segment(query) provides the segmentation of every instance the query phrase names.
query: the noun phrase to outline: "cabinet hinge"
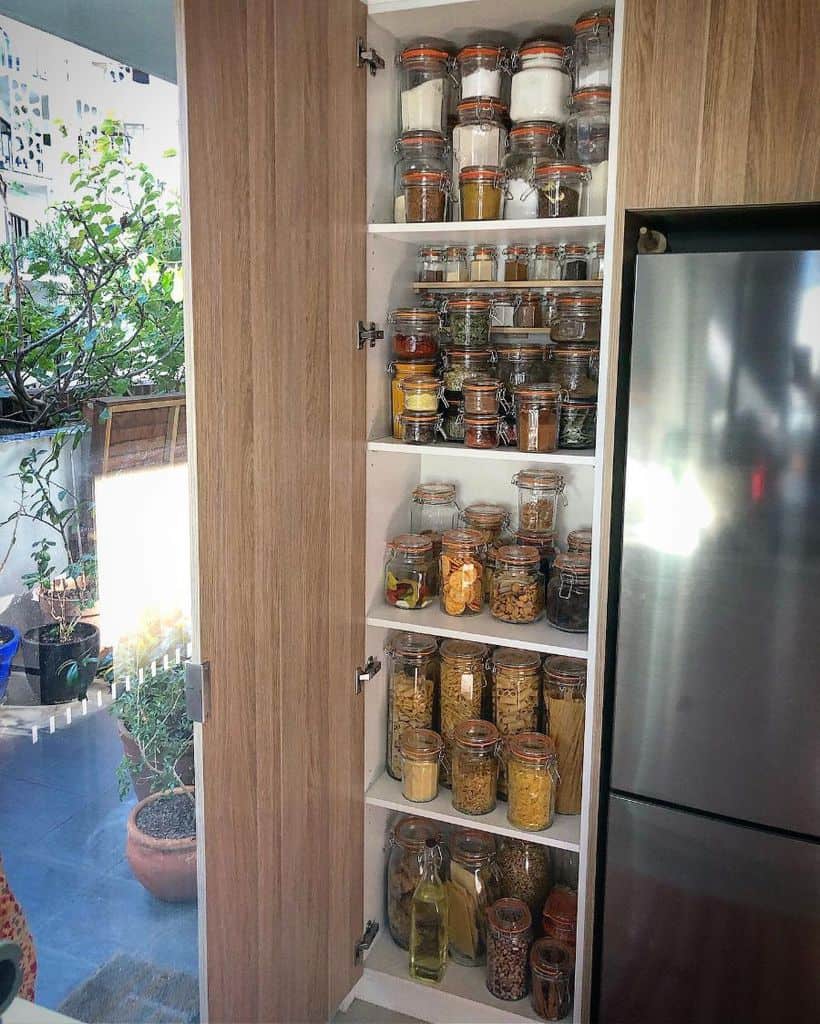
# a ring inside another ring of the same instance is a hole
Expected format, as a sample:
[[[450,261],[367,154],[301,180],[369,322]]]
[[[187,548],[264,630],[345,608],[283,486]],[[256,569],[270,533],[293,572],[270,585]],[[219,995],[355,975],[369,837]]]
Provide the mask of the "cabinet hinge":
[[[366,65],[369,69],[371,76],[375,76],[378,70],[384,69],[385,65],[384,59],[372,48],[368,48],[364,38],[358,36],[356,51],[356,67],[362,67]]]
[[[365,665],[356,669],[354,685],[354,691],[357,695],[361,693],[365,683],[369,681],[378,674],[381,669],[381,662],[373,657],[369,656]]]
[[[366,322],[361,320],[357,322],[357,350],[365,348],[369,343],[370,347],[375,347],[377,340],[381,340],[385,337],[383,330],[377,328],[377,325],[373,322]]]
[[[379,930],[379,924],[372,920],[368,920],[363,933],[354,945],[354,963],[358,965],[362,962],[364,951],[369,950]]]
[[[185,663],[185,698],[186,708],[190,717],[194,722],[203,723],[207,720],[210,709],[210,667],[209,662],[196,663],[189,661]]]

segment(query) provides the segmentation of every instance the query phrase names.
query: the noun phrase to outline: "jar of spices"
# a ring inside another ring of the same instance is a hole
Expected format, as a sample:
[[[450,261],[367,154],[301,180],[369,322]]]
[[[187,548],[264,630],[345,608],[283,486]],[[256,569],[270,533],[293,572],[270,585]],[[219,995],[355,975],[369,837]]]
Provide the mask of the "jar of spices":
[[[589,267],[589,279],[599,280],[603,279],[604,275],[605,244],[600,242],[590,250]]]
[[[492,835],[472,829],[459,829],[453,832],[450,841],[450,878],[448,884],[448,912],[449,955],[455,962],[468,966],[478,966],[484,963],[486,950],[486,925],[489,908],[499,897],[499,876],[495,861],[496,845]]]
[[[452,804],[455,809],[468,815],[481,815],[491,812],[496,807],[496,791],[498,771],[498,752],[499,734],[497,729],[492,723],[477,719],[460,722],[455,729],[453,747],[452,780]]]
[[[404,392],[401,386],[404,379],[412,375],[435,376],[437,365],[435,361],[394,361],[389,364],[388,369],[392,377],[391,390],[392,436],[399,440],[403,439],[400,416],[404,409]]]
[[[463,389],[465,414],[469,416],[478,415],[498,415],[501,395],[503,388],[498,380],[491,378],[477,378],[464,382]]]
[[[506,387],[510,395],[519,386],[543,382],[546,380],[548,367],[545,358],[545,350],[542,346],[527,344],[504,344],[497,348],[498,368],[498,377]]]
[[[464,400],[448,399],[448,404],[443,414],[442,427],[446,441],[454,443],[463,443],[465,434],[464,425]]]
[[[480,221],[497,220],[500,216],[503,191],[503,175],[497,166],[487,165],[483,166],[467,166],[459,173],[459,181],[461,216],[461,221]]]
[[[590,177],[587,189],[587,213],[591,216],[605,215],[608,183],[608,156],[610,117],[610,88],[581,88],[572,96],[572,112],[568,119],[566,129],[566,158],[589,167]]]
[[[540,467],[521,471],[514,476],[512,482],[518,487],[518,521],[519,529],[542,534],[552,533],[557,527],[557,501],[564,488],[564,479],[558,472]]]
[[[515,543],[527,546],[533,546],[539,551],[540,561],[540,570],[544,576],[545,581],[549,579],[552,563],[557,552],[554,537],[554,532],[544,533],[533,532],[526,530],[517,530],[514,534]]]
[[[465,412],[464,419],[464,443],[466,447],[476,449],[489,449],[498,447],[501,439],[501,433],[503,424],[501,418],[496,414],[476,414],[470,415]]]
[[[544,244],[538,244],[535,248],[534,252],[532,276],[537,281],[557,281],[562,279],[562,266],[559,246]]]
[[[457,246],[448,246],[445,251],[446,259],[444,280],[447,282],[463,282],[469,280],[469,270],[467,262],[467,251],[465,247]]]
[[[568,551],[590,554],[592,546],[592,531],[591,527],[583,527],[569,532],[567,539],[567,545]]]
[[[446,639],[441,642],[440,655],[441,664],[440,687],[440,725],[444,748],[444,761],[441,777],[442,784],[449,785],[452,760],[452,748],[455,729],[460,722],[481,717],[486,683],[486,663],[488,649],[484,644],[456,639]]]
[[[384,649],[387,666],[387,712],[386,767],[388,773],[393,779],[401,780],[400,737],[409,728],[431,729],[433,725],[434,701],[438,677],[438,658],[435,638],[417,633],[399,633],[389,638]]]
[[[384,597],[388,604],[405,609],[417,609],[426,607],[432,602],[436,592],[432,542],[430,538],[414,534],[402,534],[389,541],[386,547]]]
[[[586,662],[580,659],[561,656],[554,656],[547,658],[544,667],[544,685],[545,729],[553,740],[556,748],[560,778],[556,799],[556,812],[563,814],[580,814],[581,807],[586,685]]]
[[[389,838],[390,850],[387,869],[387,906],[389,931],[395,943],[405,950],[409,950],[411,923],[411,910],[413,895],[422,875],[422,853],[428,839],[441,840],[440,829],[431,821],[421,817],[405,817],[399,821]]]
[[[544,905],[542,917],[542,925],[545,936],[563,943],[574,952],[576,945],[577,919],[577,891],[566,887],[556,885],[550,893]]]
[[[491,327],[512,327],[514,324],[514,313],[518,302],[517,297],[513,292],[507,291],[502,291],[495,293],[492,305],[491,314]]]
[[[588,345],[597,347],[600,342],[601,314],[601,295],[565,294],[557,299],[556,315],[551,325],[550,335],[552,340],[559,343],[568,342],[582,342]]]
[[[508,151],[502,162],[505,181],[504,216],[505,220],[533,219],[538,217],[538,194],[533,185],[533,172],[538,163],[561,159],[561,127],[558,123],[540,122],[518,123],[511,130],[508,137]]]
[[[498,842],[497,863],[501,878],[501,892],[503,897],[520,899],[528,906],[534,922],[539,922],[544,904],[552,885],[552,873],[550,849],[542,844],[512,837],[501,836]]]
[[[396,223],[406,223],[406,216],[404,186],[402,180],[404,173],[412,171],[436,171],[449,174],[448,149],[444,135],[439,131],[410,131],[405,133],[394,143],[397,156],[394,168],[394,219]]]
[[[572,394],[580,390],[585,390],[591,382],[589,377],[590,349],[582,346],[571,346],[564,344],[551,348],[548,365],[551,379],[567,393]]]
[[[511,282],[527,281],[529,276],[530,247],[526,245],[508,245],[504,251],[504,280]]]
[[[572,281],[583,281],[588,279],[588,248],[583,245],[565,245],[564,250],[563,273],[563,280]]]
[[[543,831],[552,825],[554,818],[556,793],[559,782],[557,759],[553,741],[546,735],[537,732],[519,733],[507,739],[506,758],[508,793],[507,817],[510,824],[517,828],[529,831]]]
[[[516,55],[511,86],[510,118],[513,122],[546,121],[563,124],[566,120],[571,84],[567,50],[561,43],[552,40],[536,39],[522,45]]]
[[[540,657],[536,652],[507,648],[498,648],[493,654],[491,662],[492,688],[492,718],[501,736],[509,736],[522,732],[530,732],[538,729],[540,704]],[[502,763],[499,768],[498,795],[505,799],[507,795],[506,766]]]
[[[424,130],[444,133],[447,125],[446,117],[451,79],[451,56],[437,45],[421,41],[408,46],[398,55],[399,75],[400,119],[402,132]]]
[[[463,169],[471,167],[499,168],[505,151],[507,134],[506,127],[507,107],[494,97],[483,96],[464,100],[457,105],[457,123],[453,129],[453,179],[458,180]]]
[[[497,251],[495,246],[489,245],[474,245],[471,251],[469,265],[469,280],[475,282],[495,281],[497,276]]]
[[[561,404],[561,392],[557,387],[549,383],[539,383],[517,387],[514,395],[517,424],[518,450],[527,452],[546,453],[556,451],[558,439],[558,427]]]
[[[557,628],[567,632],[584,633],[588,628],[590,587],[590,555],[569,552],[556,555],[547,589],[547,604],[546,611],[548,621]]]
[[[437,311],[422,307],[393,309],[388,316],[388,322],[392,328],[392,350],[395,358],[403,361],[435,359],[439,349],[439,316]]]
[[[443,379],[446,399],[449,403],[453,397],[458,397],[462,395],[464,382],[479,377],[491,377],[495,376],[496,369],[493,362],[495,355],[488,349],[483,350],[453,346],[445,349],[444,360]]]
[[[407,223],[439,223],[446,221],[450,184],[450,178],[446,172],[435,170],[414,171],[403,172],[402,181],[405,203],[405,215]]]
[[[403,442],[410,444],[429,445],[435,443],[439,434],[443,436],[442,423],[442,417],[439,413],[427,412],[412,412],[405,410],[400,415],[400,428]]]
[[[482,533],[471,529],[459,529],[445,532],[442,537],[442,552],[440,560],[441,604],[442,610],[448,615],[468,615],[481,613],[483,603],[484,549]]]
[[[540,557],[538,548],[518,545],[507,545],[496,550],[489,603],[490,612],[493,617],[502,621],[514,623],[530,623],[538,620],[544,613],[545,580],[540,570]]]
[[[446,264],[445,249],[438,247],[425,246],[420,248],[417,255],[417,280],[422,283],[436,283],[445,281],[445,268]]]
[[[548,1021],[561,1021],[571,1013],[572,1001],[574,954],[566,945],[549,938],[541,938],[534,943],[530,951],[531,991],[531,1003],[534,1013],[539,1017]]]
[[[510,1001],[522,999],[528,992],[528,959],[530,946],[533,940],[532,915],[526,903],[514,898],[501,898],[490,907],[487,919],[487,960],[486,985],[491,994],[500,999]]]
[[[594,449],[596,440],[597,410],[596,385],[590,380],[586,388],[580,388],[574,392],[565,396],[561,404],[559,426],[558,448],[567,450]]]
[[[543,325],[542,312],[542,295],[536,291],[526,291],[521,293],[514,314],[514,326],[524,329],[539,328]]]
[[[611,86],[612,66],[612,41],[614,22],[612,8],[603,8],[580,15],[574,25],[574,57],[576,88],[581,89]]]
[[[539,218],[556,218],[582,216],[586,214],[586,185],[590,177],[589,170],[582,165],[568,162],[553,162],[538,165],[534,173],[534,182],[538,192]]]
[[[439,768],[443,747],[441,737],[432,730],[412,727],[404,730],[399,740],[401,762],[402,794],[405,799],[414,802],[428,802],[434,799],[438,793]]]
[[[442,394],[442,380],[436,377],[417,375],[413,375],[403,379],[400,385],[404,395],[404,411],[409,412],[437,412],[439,405],[439,401]]]
[[[490,321],[490,300],[479,295],[449,300],[446,308],[449,334],[454,346],[461,348],[481,348],[486,349],[489,343]]]
[[[508,67],[507,52],[501,45],[491,43],[475,43],[465,47],[456,55],[456,65],[459,72],[461,96],[462,100],[479,97],[486,97],[500,100],[502,96],[502,86],[503,76]]]

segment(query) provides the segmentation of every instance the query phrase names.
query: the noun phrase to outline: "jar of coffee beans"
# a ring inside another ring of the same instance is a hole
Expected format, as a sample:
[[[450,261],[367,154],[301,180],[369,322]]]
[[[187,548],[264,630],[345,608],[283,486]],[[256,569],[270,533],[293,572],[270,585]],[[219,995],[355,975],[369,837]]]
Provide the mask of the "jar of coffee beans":
[[[531,915],[528,907],[523,901],[513,898],[502,898],[494,903],[489,909],[487,917],[487,959],[486,982],[488,990],[498,999],[512,1001],[522,999],[528,991],[528,974],[527,967],[529,951],[533,936]]]

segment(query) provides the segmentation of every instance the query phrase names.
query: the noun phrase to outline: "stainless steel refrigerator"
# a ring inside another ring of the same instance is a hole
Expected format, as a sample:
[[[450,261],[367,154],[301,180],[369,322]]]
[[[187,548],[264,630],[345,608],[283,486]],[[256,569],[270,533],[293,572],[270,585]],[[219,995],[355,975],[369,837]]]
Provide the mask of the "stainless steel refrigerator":
[[[623,511],[615,523],[621,543],[614,652],[614,699],[599,944],[598,1019],[603,1024],[786,1024],[820,1019],[820,576],[820,251],[662,254],[637,257],[628,390],[628,421],[623,445]]]

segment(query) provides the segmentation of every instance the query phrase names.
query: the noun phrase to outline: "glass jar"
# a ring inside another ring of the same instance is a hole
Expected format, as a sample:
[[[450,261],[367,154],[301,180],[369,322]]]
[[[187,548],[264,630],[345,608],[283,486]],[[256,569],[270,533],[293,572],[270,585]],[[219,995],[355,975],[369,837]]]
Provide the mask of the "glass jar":
[[[443,379],[446,398],[449,404],[451,397],[458,397],[462,395],[464,382],[480,377],[491,377],[495,376],[496,369],[493,362],[494,356],[492,352],[488,350],[470,349],[453,346],[445,349],[444,360]]]
[[[561,404],[561,394],[559,389],[550,383],[540,383],[516,387],[514,396],[516,412],[518,445],[520,451],[539,453],[548,453],[556,450],[558,438],[558,427]]]
[[[417,633],[398,633],[388,639],[384,649],[387,666],[387,709],[386,770],[393,779],[401,780],[400,738],[407,728],[432,729],[436,687],[438,679],[438,658],[435,638]]]
[[[388,316],[388,322],[392,329],[392,351],[395,358],[402,361],[423,360],[431,360],[437,356],[439,349],[439,316],[437,311],[422,307],[393,309]]]
[[[514,125],[508,136],[508,151],[501,163],[505,179],[504,220],[533,219],[538,217],[538,194],[533,185],[533,172],[538,163],[557,160],[561,158],[561,126],[555,123],[532,122]]]
[[[457,123],[453,129],[453,180],[459,180],[461,172],[469,167],[498,168],[504,155],[507,137],[506,124],[507,106],[492,97],[481,96],[476,98],[464,100],[457,105]],[[461,219],[482,219],[475,216]]]
[[[567,294],[558,297],[555,318],[552,323],[550,335],[552,340],[559,343],[568,342],[582,342],[592,346],[598,346],[600,342],[601,316],[601,295],[587,295]]]
[[[507,819],[514,827],[528,831],[543,831],[553,824],[555,809],[556,792],[559,782],[557,758],[553,741],[546,735],[536,732],[527,732],[509,737],[506,742],[506,759],[508,794]]]
[[[612,41],[614,22],[612,8],[603,8],[580,15],[574,25],[574,59],[576,88],[581,89],[611,86],[612,68]]]
[[[457,246],[448,246],[445,252],[446,257],[445,276],[444,280],[448,282],[463,282],[469,280],[469,270],[467,262],[467,251],[465,247]]]
[[[583,245],[565,245],[564,250],[564,257],[562,271],[562,279],[569,281],[583,281],[588,279],[588,248]]]
[[[540,559],[540,570],[543,574],[546,581],[549,577],[553,560],[557,553],[554,537],[554,532],[543,533],[533,532],[526,530],[517,530],[514,534],[515,543],[527,546],[532,546],[538,548]]]
[[[409,171],[435,171],[449,174],[448,149],[445,138],[439,131],[410,131],[403,134],[395,143],[396,161],[394,167],[394,222],[399,223],[406,223],[405,197],[402,176]]]
[[[452,783],[452,806],[463,814],[481,815],[491,812],[496,807],[496,793],[498,770],[498,752],[499,734],[497,729],[492,723],[477,719],[460,722],[455,729],[453,744]]]
[[[551,892],[544,905],[542,917],[542,925],[545,936],[564,943],[569,949],[574,951],[576,946],[577,918],[577,891],[563,886],[556,886]]]
[[[447,125],[447,112],[449,87],[452,81],[450,55],[439,47],[422,41],[409,45],[398,55],[399,75],[400,118],[402,132],[424,130],[444,133]]]
[[[465,381],[463,388],[465,414],[469,416],[487,414],[498,416],[500,400],[503,388],[498,380],[491,378],[476,378],[470,381]]]
[[[387,907],[389,931],[395,943],[405,950],[409,950],[411,922],[411,910],[413,895],[422,874],[422,854],[428,838],[441,841],[440,829],[432,822],[422,817],[405,817],[399,821],[389,838],[390,848],[387,871]]]
[[[405,217],[407,223],[438,223],[446,221],[450,184],[449,175],[445,172],[434,170],[418,171],[414,170],[403,173],[402,182],[405,204]]]
[[[486,663],[488,649],[484,644],[456,639],[446,639],[441,642],[440,653],[441,672],[440,677],[440,726],[444,749],[444,759],[441,776],[442,784],[450,785],[453,739],[456,726],[461,722],[481,717],[486,683]]]
[[[527,904],[516,898],[501,898],[490,907],[487,918],[487,960],[486,983],[488,989],[496,998],[509,1001],[522,999],[528,992],[528,956],[533,937],[532,916]]]
[[[489,449],[498,447],[501,439],[502,419],[496,414],[479,414],[469,415],[465,413],[464,420],[464,443],[466,447],[476,449]]]
[[[539,281],[557,281],[562,279],[562,266],[559,246],[545,244],[538,244],[534,249],[532,278]]]
[[[586,215],[586,186],[590,176],[589,170],[582,165],[564,162],[538,164],[534,173],[534,182],[538,192],[538,200],[539,218],[557,218],[581,216]]]
[[[449,955],[455,962],[467,966],[479,966],[485,962],[487,912],[499,896],[499,877],[495,861],[496,850],[494,837],[487,833],[469,829],[459,829],[453,832],[450,841],[450,879],[448,885],[448,909]]]
[[[445,248],[427,246],[419,248],[417,256],[417,280],[421,283],[433,283],[444,282],[446,262]]]
[[[534,943],[530,951],[531,1005],[534,1013],[543,1020],[556,1021],[562,1020],[569,1015],[572,1007],[574,955],[571,949],[561,943],[549,938],[541,938]]]
[[[531,623],[541,618],[544,612],[545,581],[540,569],[540,557],[538,548],[518,545],[508,545],[497,549],[492,577],[489,607],[492,616],[502,621],[514,623]]]
[[[521,344],[500,345],[497,350],[498,366],[498,376],[510,395],[519,386],[543,382],[546,380],[548,367],[545,358],[545,349],[539,345]]]
[[[401,386],[403,380],[410,376],[417,375],[434,376],[438,365],[433,361],[394,361],[389,364],[388,371],[391,375],[391,392],[392,436],[399,441],[403,439],[400,417],[404,409],[404,392]]]
[[[483,603],[484,549],[482,533],[471,529],[459,529],[445,532],[442,537],[442,552],[440,560],[441,602],[442,611],[450,615],[469,615],[481,613]]]
[[[557,502],[564,489],[564,478],[555,471],[540,467],[521,471],[514,476],[512,482],[518,487],[518,526],[520,530],[543,534],[552,533],[557,527]]]
[[[602,280],[604,276],[605,243],[599,243],[590,250],[589,265],[589,279],[596,280]]]
[[[453,443],[460,443],[464,441],[465,432],[464,425],[464,404],[463,400],[453,399],[449,399],[448,404],[443,414],[442,427],[446,441]]]
[[[586,88],[576,92],[572,99],[572,112],[568,119],[566,129],[566,158],[589,167],[590,177],[587,189],[587,213],[591,216],[605,215],[608,183],[608,154],[610,119],[610,88]]]
[[[540,657],[536,652],[507,648],[498,648],[493,654],[491,661],[492,691],[492,718],[501,736],[509,736],[521,732],[537,731],[539,721],[540,699]],[[498,785],[498,796],[505,799],[507,795],[506,770],[504,763],[500,765]]]
[[[549,354],[549,371],[550,379],[570,395],[580,390],[585,390],[591,382],[589,376],[590,354],[591,350],[585,347],[561,345],[552,348]]]
[[[561,656],[553,656],[546,659],[544,666],[544,687],[545,729],[553,740],[556,748],[560,778],[556,799],[556,812],[563,814],[580,814],[581,807],[586,685],[586,662],[580,659]]]
[[[592,531],[591,527],[583,527],[569,532],[567,539],[567,547],[568,551],[590,554],[592,546]]]
[[[527,281],[529,277],[530,246],[524,245],[508,245],[504,251],[504,280],[511,282]]]
[[[495,44],[475,43],[465,47],[456,55],[456,64],[459,70],[460,88],[462,100],[479,97],[486,97],[498,100],[502,99],[502,80],[508,66],[506,50],[502,46]]]
[[[435,575],[432,542],[430,538],[414,534],[402,534],[389,541],[386,547],[384,595],[388,604],[405,609],[419,609],[429,606],[436,594]]]
[[[474,245],[471,251],[469,263],[469,279],[473,282],[480,282],[495,281],[497,277],[497,251],[495,246],[487,245]]]
[[[437,412],[442,392],[442,380],[432,376],[413,375],[402,379],[400,386],[404,396],[404,411],[409,412]]]
[[[551,850],[542,844],[511,837],[501,836],[498,842],[497,863],[501,879],[501,892],[503,897],[520,899],[528,906],[534,922],[539,921],[544,905],[552,884]]]
[[[507,291],[503,291],[495,293],[492,305],[491,314],[491,327],[512,327],[514,324],[514,319],[515,309],[517,305],[517,297],[513,292]]]
[[[553,885],[577,890],[578,884],[579,854],[575,851],[554,848],[551,852],[551,857],[553,872]]]
[[[462,510],[461,517],[463,522],[469,529],[477,531],[481,534],[484,545],[488,546],[495,543],[505,534],[510,522],[510,514],[502,505],[480,502],[471,504]]]
[[[547,588],[547,619],[555,627],[567,632],[585,633],[588,629],[590,587],[590,555],[569,552],[560,554],[555,558]]]
[[[514,314],[514,326],[522,329],[539,328],[543,326],[542,311],[542,297],[540,293],[535,291],[526,291],[521,293]]]
[[[433,543],[435,556],[439,555],[441,536],[445,531],[456,527],[460,512],[456,499],[456,485],[452,483],[433,483],[418,484],[411,494],[410,529],[413,534],[430,537]]]
[[[459,173],[460,210],[462,221],[487,221],[499,219],[503,192],[503,176],[497,166],[485,165],[487,166],[468,166]]]
[[[596,440],[597,408],[596,387],[590,380],[588,388],[578,390],[564,397],[560,411],[558,448],[566,450],[594,449]]]
[[[567,115],[567,103],[570,94],[571,82],[566,49],[561,43],[551,40],[537,39],[520,46],[515,58],[511,89],[510,117],[513,122],[546,121],[563,124]]]
[[[437,797],[439,770],[443,747],[441,736],[432,730],[413,727],[404,730],[400,735],[399,744],[401,764],[402,794],[404,798],[412,802],[429,802]]]
[[[400,428],[403,442],[410,444],[429,445],[435,443],[439,434],[443,435],[441,414],[429,412],[412,412],[405,410],[400,415]]]
[[[490,318],[490,300],[479,296],[468,297],[449,300],[446,309],[449,335],[454,346],[461,348],[486,349],[489,344]]]

